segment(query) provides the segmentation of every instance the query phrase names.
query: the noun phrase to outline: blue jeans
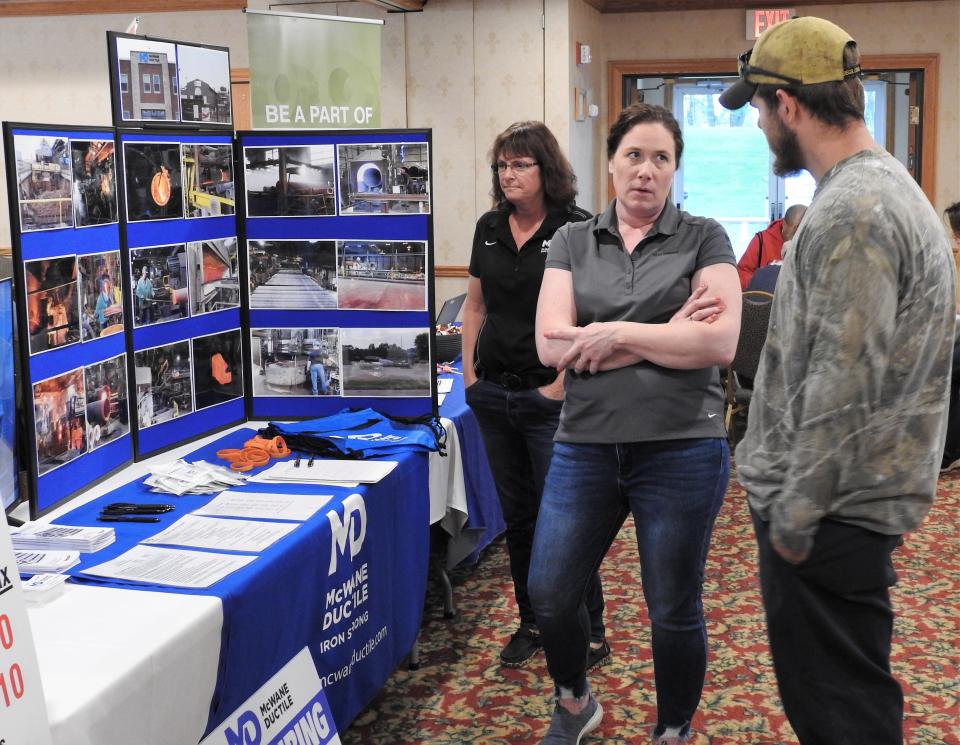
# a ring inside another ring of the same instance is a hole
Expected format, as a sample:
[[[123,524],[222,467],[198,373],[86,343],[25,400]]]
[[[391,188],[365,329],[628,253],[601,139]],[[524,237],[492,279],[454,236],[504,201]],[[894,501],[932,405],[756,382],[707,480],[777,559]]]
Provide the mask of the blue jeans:
[[[546,655],[549,672],[557,687],[572,689],[577,697],[585,692],[588,627],[581,605],[588,579],[598,569],[629,511],[634,515],[644,595],[652,625],[652,641],[658,713],[657,735],[667,727],[681,727],[685,733],[698,706],[706,670],[707,640],[701,598],[705,563],[715,518],[721,507],[729,476],[729,450],[724,438],[614,444],[577,444],[557,442],[545,487],[535,539],[530,574],[530,592]]]
[[[328,389],[328,384],[326,374],[324,367],[321,363],[312,363],[310,367],[310,373],[311,387],[313,395],[327,394]]]
[[[535,389],[511,391],[493,382],[479,380],[465,390],[465,397],[479,424],[506,525],[506,540],[515,592],[521,623],[531,626],[537,625],[528,590],[528,579],[533,541],[543,489],[554,446],[553,439],[558,426],[562,402],[546,398]],[[586,602],[591,631],[590,640],[603,641],[605,632],[602,618],[604,606],[600,577],[595,571],[590,581]]]

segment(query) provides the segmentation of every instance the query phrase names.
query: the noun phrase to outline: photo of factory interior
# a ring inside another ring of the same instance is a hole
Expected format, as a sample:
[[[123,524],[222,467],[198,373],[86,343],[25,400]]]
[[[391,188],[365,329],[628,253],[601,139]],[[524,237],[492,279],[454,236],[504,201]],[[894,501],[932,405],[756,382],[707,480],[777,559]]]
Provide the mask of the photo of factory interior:
[[[18,200],[20,207],[20,228],[22,232],[68,227],[73,225],[72,190],[71,186],[72,170],[70,160],[69,143],[68,139],[23,135],[13,137],[16,156],[16,175],[18,186]]]
[[[187,253],[188,267],[188,285],[192,314],[196,315],[236,307],[240,305],[240,287],[238,257],[238,243],[235,237],[187,243]]]
[[[131,222],[138,221],[171,219],[183,217],[180,146],[176,143],[129,143],[124,143],[124,162],[127,218]]]
[[[337,244],[338,307],[343,309],[410,310],[425,310],[427,301],[426,288],[426,268],[427,264],[426,243],[414,241],[342,241]]]
[[[284,396],[341,395],[340,355],[338,342],[339,330],[335,328],[274,328],[270,329],[253,329],[251,335],[252,378],[254,396]]]
[[[173,419],[192,411],[193,404],[189,340],[135,352],[135,366],[138,418],[140,429]]]
[[[273,147],[268,148],[254,147],[244,148],[247,213],[248,217],[293,216],[330,216],[336,214],[334,167],[334,149],[332,145],[311,145],[307,146]]]
[[[85,341],[123,331],[122,289],[120,279],[121,268],[119,250],[107,253],[78,256],[81,338]]]
[[[77,369],[35,384],[33,390],[36,440],[38,463],[38,474],[41,475],[72,460],[87,451],[85,432],[85,406],[83,369]]]
[[[337,276],[336,245],[334,241],[300,240],[272,240],[268,241],[249,241],[250,308],[259,309],[337,309],[338,280]]]
[[[233,170],[233,155],[232,146],[228,144],[184,144],[182,148],[183,182],[185,203],[184,214],[186,218],[208,217],[235,214],[235,192]]]
[[[80,327],[78,315],[77,284],[77,262],[74,256],[55,258],[25,262],[25,279],[27,294],[27,317],[31,354],[71,344],[80,340]]]
[[[88,450],[93,450],[112,441],[128,432],[130,427],[127,391],[126,356],[120,355],[113,358],[87,366],[84,370],[86,405],[86,437]]]
[[[189,294],[187,276],[186,248],[185,243],[130,250],[135,327],[174,320],[189,317]]]
[[[73,185],[74,221],[76,228],[113,223],[118,221],[118,207],[116,187],[116,163],[114,142],[110,141],[100,141],[70,140],[71,150]]]
[[[240,397],[243,393],[241,338],[240,329],[192,339],[192,355],[194,378],[195,408],[198,410]]]
[[[338,145],[340,205],[340,214],[412,214],[430,213],[429,153],[426,143]]]

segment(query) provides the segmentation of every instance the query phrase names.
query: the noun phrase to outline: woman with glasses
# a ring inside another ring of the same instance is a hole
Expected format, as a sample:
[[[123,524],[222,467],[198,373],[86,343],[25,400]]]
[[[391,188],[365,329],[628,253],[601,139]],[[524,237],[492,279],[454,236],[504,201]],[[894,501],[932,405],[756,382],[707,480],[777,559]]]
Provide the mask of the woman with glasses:
[[[629,512],[633,513],[644,594],[651,623],[657,714],[652,740],[657,745],[679,745],[690,741],[690,724],[699,703],[706,670],[706,632],[701,599],[704,568],[715,517],[720,510],[729,475],[729,455],[724,427],[724,401],[717,366],[730,364],[736,351],[740,322],[740,286],[729,238],[719,223],[680,211],[671,201],[672,182],[683,150],[682,133],[672,113],[661,107],[638,103],[625,109],[610,130],[606,150],[616,198],[600,216],[559,229],[551,243],[538,305],[536,340],[542,362],[565,372],[565,399],[537,525],[530,571],[530,593],[557,698],[545,745],[575,744],[600,723],[602,712],[586,681],[587,627],[581,604],[591,580]]]
[[[549,464],[563,398],[563,375],[539,361],[534,336],[536,306],[548,246],[555,231],[564,224],[588,219],[591,215],[575,205],[575,176],[555,137],[542,122],[527,121],[513,124],[496,138],[491,151],[493,209],[479,219],[474,236],[463,322],[463,370],[466,398],[480,426],[506,524],[506,540],[520,624],[499,656],[503,665],[514,668],[523,664],[540,649],[540,639],[527,588],[531,550],[544,479]],[[600,664],[611,652],[604,639],[603,600],[599,575],[593,572],[586,595],[590,627],[590,665]]]

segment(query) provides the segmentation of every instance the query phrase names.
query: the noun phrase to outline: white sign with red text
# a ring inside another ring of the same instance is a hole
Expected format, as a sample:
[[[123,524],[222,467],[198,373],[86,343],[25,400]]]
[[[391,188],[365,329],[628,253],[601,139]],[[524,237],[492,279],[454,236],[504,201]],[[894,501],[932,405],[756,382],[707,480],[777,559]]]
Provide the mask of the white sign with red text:
[[[0,744],[5,745],[52,745],[51,736],[36,654],[26,609],[26,604],[6,520],[3,520],[3,526],[0,530]]]

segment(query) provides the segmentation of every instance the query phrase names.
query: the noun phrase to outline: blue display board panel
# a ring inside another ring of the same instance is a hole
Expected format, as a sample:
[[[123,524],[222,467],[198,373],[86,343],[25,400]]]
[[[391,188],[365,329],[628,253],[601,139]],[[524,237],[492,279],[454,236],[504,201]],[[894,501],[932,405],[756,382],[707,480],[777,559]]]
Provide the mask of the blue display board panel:
[[[133,455],[125,335],[127,320],[122,304],[122,251],[115,133],[112,129],[5,123],[4,130],[15,281],[25,430],[19,439],[20,451],[30,478],[31,516],[40,515],[131,461]]]
[[[179,131],[119,131],[124,190],[122,215],[127,247],[128,301],[132,318],[131,347],[131,374],[137,403],[136,452],[139,459],[243,420],[244,416],[239,244],[232,135],[221,132]]]
[[[5,510],[19,501],[19,492],[16,445],[16,426],[17,418],[15,394],[15,370],[13,314],[13,283],[11,278],[0,280],[0,500]]]
[[[436,412],[436,383],[431,348],[434,315],[430,131],[423,130],[238,133],[238,171],[242,171],[246,270],[244,299],[249,328],[247,339],[249,417],[260,418],[302,418],[328,415],[346,408],[370,407],[392,416],[420,416]]]

